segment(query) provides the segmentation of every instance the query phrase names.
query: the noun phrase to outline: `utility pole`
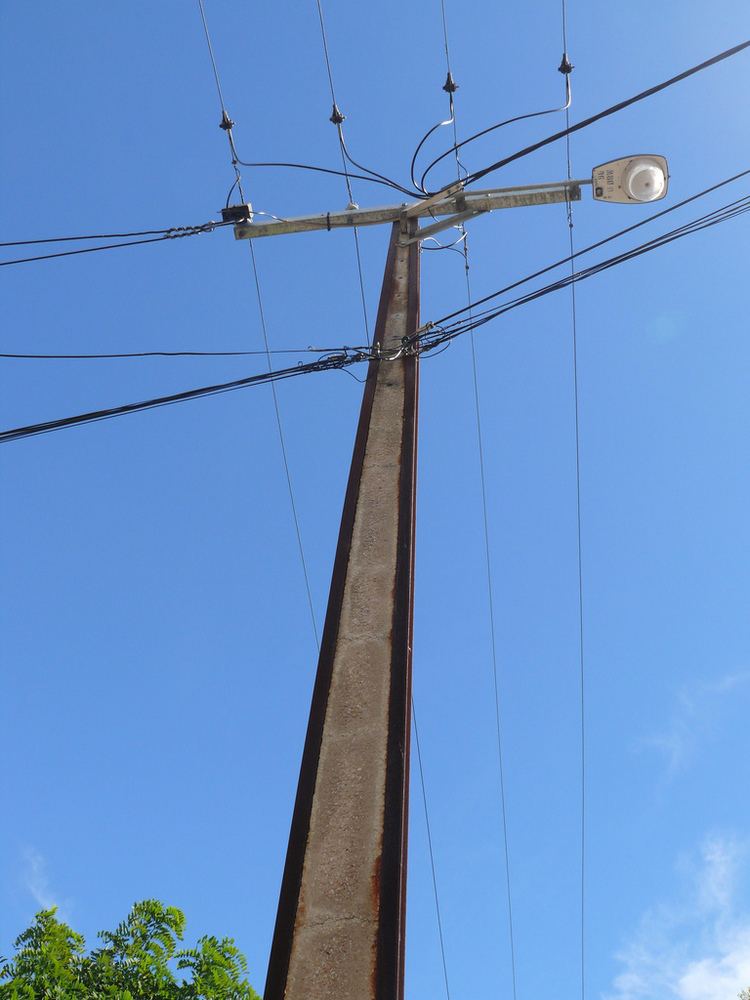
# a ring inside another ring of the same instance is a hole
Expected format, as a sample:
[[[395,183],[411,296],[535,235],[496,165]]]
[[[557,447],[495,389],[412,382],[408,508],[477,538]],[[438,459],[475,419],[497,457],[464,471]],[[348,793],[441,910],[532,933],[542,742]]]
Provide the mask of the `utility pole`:
[[[404,968],[417,434],[418,348],[409,340],[419,329],[419,242],[426,237],[494,209],[577,201],[588,179],[467,193],[460,181],[415,204],[362,209],[350,204],[346,211],[255,223],[249,204],[224,210],[224,220],[235,222],[236,239],[389,223],[392,230],[373,343],[346,494],[263,1000],[403,1000]],[[620,173],[594,178],[596,199],[621,201]],[[634,158],[615,162],[629,170]],[[420,228],[421,217],[433,220]]]
[[[403,996],[404,934],[413,593],[418,356],[412,352],[392,361],[370,361],[345,500],[266,985],[264,1000],[327,1000],[397,998]],[[394,223],[375,332],[383,353],[398,354],[402,340],[417,330],[419,305],[419,244],[398,245],[402,224]]]

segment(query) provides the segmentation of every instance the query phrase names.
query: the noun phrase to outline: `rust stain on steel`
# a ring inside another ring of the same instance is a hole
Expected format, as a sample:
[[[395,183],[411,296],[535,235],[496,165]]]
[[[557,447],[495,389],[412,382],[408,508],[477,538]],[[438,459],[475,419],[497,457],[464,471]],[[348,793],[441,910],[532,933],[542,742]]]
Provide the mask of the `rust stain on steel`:
[[[382,855],[377,858],[370,876],[371,898],[372,903],[375,910],[379,910],[381,894],[381,883]],[[370,983],[371,992],[370,996],[377,997],[378,979],[378,965],[377,961],[378,943],[377,939],[373,939],[371,947],[371,953],[372,957]]]
[[[404,992],[406,899],[409,781],[409,750],[411,711],[411,668],[413,637],[413,595],[414,577],[418,386],[418,356],[406,356],[403,361],[404,402],[398,500],[399,508],[397,547],[399,552],[395,584],[391,670],[392,680],[389,715],[386,801],[388,805],[384,818],[380,913],[378,940],[378,976],[376,997],[380,1000],[402,1000]],[[411,332],[419,326],[419,252],[417,242],[410,245],[410,258],[405,293],[406,327]]]
[[[371,892],[371,897],[374,907],[379,906],[380,897],[381,873],[382,855],[376,859],[370,878]]]
[[[404,905],[412,612],[417,358],[407,356],[394,362],[372,362],[369,367],[343,514],[265,991],[265,1000],[397,1000],[403,995]],[[398,247],[398,228],[394,226],[375,336],[384,347],[392,348],[417,327],[417,247]]]

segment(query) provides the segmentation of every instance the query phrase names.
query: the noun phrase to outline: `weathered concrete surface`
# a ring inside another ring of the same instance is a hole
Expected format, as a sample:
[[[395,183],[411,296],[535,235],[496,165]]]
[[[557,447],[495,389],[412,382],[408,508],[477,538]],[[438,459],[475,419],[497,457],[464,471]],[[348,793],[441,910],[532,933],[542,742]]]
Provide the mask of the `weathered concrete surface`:
[[[417,363],[412,359],[380,363],[370,372],[377,372],[359,479],[342,595],[335,611],[337,622],[325,702],[312,801],[308,808],[304,854],[285,978],[270,970],[265,1000],[384,1000],[377,970],[381,912],[381,875],[392,678],[395,602],[399,548],[399,523],[405,509],[413,513],[413,498],[405,505],[401,495],[404,441],[415,421],[405,420],[405,406],[416,409],[416,387],[406,368]],[[409,263],[417,258],[413,249],[392,247],[395,258],[390,282],[386,279],[380,317],[380,333],[383,348],[399,347],[408,330],[409,312]],[[283,952],[283,944],[275,939],[272,965]],[[401,671],[409,669],[410,650],[403,650]],[[285,872],[284,894],[289,895],[292,878]],[[325,667],[326,648],[322,650],[319,671]],[[302,770],[315,764],[306,759]],[[277,921],[277,937],[284,932]]]

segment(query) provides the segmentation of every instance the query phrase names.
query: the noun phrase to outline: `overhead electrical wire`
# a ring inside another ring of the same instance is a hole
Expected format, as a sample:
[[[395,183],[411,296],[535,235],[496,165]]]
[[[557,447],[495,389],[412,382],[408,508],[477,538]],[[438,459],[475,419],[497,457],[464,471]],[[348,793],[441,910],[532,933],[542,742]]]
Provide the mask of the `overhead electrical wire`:
[[[405,194],[411,198],[420,196],[394,182],[365,174],[358,174],[315,165],[305,164],[294,162],[280,162],[276,161],[270,162],[244,161],[239,159],[237,161],[240,165],[250,168],[286,168],[304,170],[323,173],[331,175],[350,178],[388,187]]]
[[[320,33],[323,46],[323,51],[333,107],[330,119],[338,130],[342,159],[350,163],[359,170],[363,170],[373,177],[413,198],[413,193],[407,188],[383,174],[364,166],[351,157],[344,141],[344,133],[341,127],[346,116],[342,114],[337,102],[335,90],[333,83],[333,72],[331,68],[331,59],[328,47],[328,35],[323,14],[323,5],[321,0],[315,0],[318,10],[318,19],[320,23]],[[349,177],[345,161],[344,163],[345,177]]]
[[[422,197],[426,195],[424,189],[416,180],[415,173],[417,160],[422,148],[431,136],[439,129],[443,127],[453,126],[454,138],[454,145],[457,141],[454,101],[454,94],[458,88],[452,74],[451,67],[445,6],[444,0],[440,0],[443,40],[446,61],[447,77],[442,89],[448,94],[449,104],[449,115],[448,119],[440,121],[429,129],[417,144],[410,163],[410,178],[413,186]]]
[[[563,106],[515,116],[492,125],[468,137],[460,142],[456,140],[453,146],[432,160],[422,173],[419,182],[414,181],[414,174],[412,173],[412,179],[419,191],[425,195],[431,194],[426,187],[427,178],[434,168],[445,159],[469,144],[501,128],[523,121],[564,111],[570,107],[572,97],[569,76],[565,74],[565,102]],[[412,171],[414,170],[417,156],[424,143],[435,130],[441,125],[453,124],[450,120],[433,127],[421,141],[412,159]]]
[[[352,175],[346,169],[345,162],[343,171],[314,165],[291,162],[262,162],[244,161],[239,158],[234,141],[233,134],[234,123],[228,113],[224,99],[204,7],[203,0],[198,0],[205,35],[222,113],[221,127],[226,131],[230,147],[232,162],[235,172],[235,181],[227,197],[227,206],[233,190],[241,185],[241,181],[238,167],[261,168],[265,167],[299,169],[345,177],[347,181],[350,177],[386,186],[413,197],[413,193],[396,182],[355,162],[349,155],[345,145],[341,145],[343,155],[358,168],[366,172],[362,175]],[[324,36],[325,55],[331,89],[333,92],[333,83],[327,48],[327,41]],[[322,31],[325,37],[325,29],[320,11]]]
[[[509,838],[507,812],[507,798],[505,784],[505,757],[503,749],[503,728],[501,702],[501,693],[499,676],[494,601],[494,587],[491,556],[485,462],[476,348],[474,332],[470,327],[469,335],[475,419],[478,449],[484,547],[493,677],[494,708],[499,772],[501,816],[503,829],[503,851],[506,879],[506,893],[508,912],[508,927],[511,967],[512,993],[514,1000],[517,996],[516,953],[513,913]],[[470,265],[469,267],[468,239],[464,244],[464,263],[467,298],[471,303]],[[469,306],[469,317],[472,313]]]
[[[720,181],[678,202],[587,246],[575,252],[572,256],[573,260],[589,253],[656,220],[676,211],[734,182],[750,175],[750,169],[746,169]],[[500,289],[472,302],[469,306],[459,308],[432,322],[436,326],[443,325],[449,320],[513,290],[528,282],[570,262],[571,256],[566,256]]]
[[[273,349],[269,352],[262,350],[202,351],[143,351],[139,352],[59,354],[45,353],[0,353],[0,358],[13,359],[48,360],[94,360],[137,359],[154,357],[163,358],[188,357],[219,357],[252,356],[271,354],[291,354],[296,355],[309,353],[320,354],[327,354],[340,351],[342,348],[316,348],[308,347],[292,349]],[[355,351],[365,350],[368,348],[350,348]]]
[[[70,250],[22,258],[0,261],[0,267],[97,252],[131,246],[168,241],[210,232],[227,224],[223,222],[214,221],[195,227],[188,227],[175,231],[170,230],[163,235],[148,238],[84,248],[76,250]]]
[[[489,528],[489,518],[479,384],[474,333],[470,331],[469,336],[480,486],[491,661],[492,670],[500,813],[503,837],[502,850],[506,888],[507,916],[511,982],[513,1000],[517,998],[516,954],[505,770],[505,763],[500,685],[494,604],[494,590]],[[444,90],[448,93],[450,118],[446,124],[452,125],[454,142],[452,150],[455,160],[457,181],[469,174],[460,158],[454,97],[457,87],[451,71],[450,52],[446,11],[446,0],[440,0],[441,16],[447,74]],[[466,228],[463,224],[460,228],[463,242],[461,252],[463,259],[467,303],[470,317],[472,298],[468,236]],[[412,160],[412,173],[418,151]]]
[[[372,170],[361,164],[352,157],[349,152],[343,137],[343,133],[339,123],[337,126],[339,129],[342,153],[345,159],[351,164],[358,169],[366,172],[372,179],[377,180],[388,185],[398,191],[411,198],[415,197],[415,193],[408,188],[382,174]],[[346,176],[355,176],[349,174]]]
[[[441,320],[427,325],[411,342],[404,345],[404,350],[418,350],[422,353],[438,353],[445,343],[510,311],[569,285],[571,280],[580,281],[684,237],[733,219],[750,212],[750,193],[644,243],[501,305],[495,309],[473,314],[471,321],[460,321],[454,324],[441,325]],[[80,424],[250,386],[322,371],[343,370],[376,357],[382,360],[392,360],[387,355],[358,348],[345,348],[309,363],[263,373],[213,386],[208,386],[154,399],[32,425],[24,428],[13,428],[0,432],[0,443]],[[611,240],[747,175],[750,171],[743,171],[681,202],[576,253],[577,257]],[[569,261],[569,257],[516,282],[504,290],[473,303],[472,307],[520,285],[538,275]],[[467,311],[465,307],[451,313],[448,318]]]
[[[594,115],[517,151],[466,177],[465,184],[470,185],[488,174],[611,115],[620,111],[745,50],[750,46],[750,41],[745,41],[677,75],[634,96],[609,107]],[[145,234],[153,233],[158,234],[152,238],[9,260],[0,262],[0,266],[6,266],[106,250],[189,236],[211,231],[227,224],[222,222],[212,222],[199,226],[167,230],[139,231]],[[243,161],[236,157],[236,164],[254,168],[259,167],[300,169],[360,180],[386,186],[414,196],[403,187],[389,180],[365,174],[360,175],[314,165],[283,161],[265,162]],[[120,238],[120,236],[140,235],[136,232],[131,234],[101,234],[88,237],[65,237],[5,242],[1,246],[31,245],[44,242],[59,242],[74,240]],[[222,109],[225,110],[221,88],[218,87]],[[515,119],[511,119],[492,128],[507,124]],[[473,136],[463,142],[472,142]],[[548,112],[538,112],[534,115]]]
[[[410,197],[414,196],[410,190],[390,178],[359,163],[351,157],[344,139],[342,126],[346,116],[341,112],[336,99],[326,27],[322,4],[322,0],[316,0],[324,57],[333,107],[330,120],[337,128],[342,161],[347,180],[347,187],[349,174],[346,165],[347,161],[360,170]]]
[[[418,771],[421,789],[432,881],[434,899],[435,903],[439,943],[441,955],[443,976],[447,1000],[450,1000],[450,990],[447,963],[437,877],[426,786],[415,704],[413,696],[411,697],[412,718],[417,752]]]
[[[282,422],[280,407],[274,378],[269,379],[281,453],[303,578],[315,646],[319,650],[320,644],[311,586],[304,549]],[[202,0],[198,0],[205,34],[213,69],[222,112],[221,128],[226,132],[229,143],[232,164],[235,174],[235,180],[227,197],[227,205],[236,186],[245,204],[241,173],[238,166],[239,160],[233,138],[234,123],[229,116],[224,100],[216,60],[214,56],[209,29]],[[248,240],[259,317],[263,339],[269,376],[273,374],[272,369],[271,353],[260,281],[253,242]]]
[[[476,313],[469,319],[445,325],[439,321],[427,325],[411,341],[421,349],[431,349],[481,326],[519,307],[567,287],[573,282],[579,282],[599,274],[606,270],[659,248],[684,237],[725,222],[750,212],[750,194],[640,245],[537,289],[509,301],[494,309]],[[514,284],[521,284],[530,279],[525,278]],[[462,309],[456,312],[466,312]]]
[[[318,628],[301,531],[282,422],[281,413],[277,391],[272,379],[271,384],[272,397],[278,433],[280,449],[288,491],[292,516],[300,559],[311,624],[316,650],[320,648]],[[253,242],[249,241],[251,259],[258,309],[265,349],[268,372],[272,374],[271,352],[265,316],[265,312]]]
[[[374,355],[368,352],[351,350],[322,358],[304,365],[268,372],[229,382],[195,389],[150,400],[72,416],[0,432],[0,443],[111,417],[218,393],[321,371],[344,370],[353,364],[370,360]],[[579,281],[683,237],[750,212],[750,194],[741,199],[630,250],[575,273],[574,280]],[[431,352],[447,341],[486,323],[509,311],[552,292],[568,286],[571,280],[569,276],[484,314],[472,323],[457,324],[451,328],[420,334],[413,348],[407,343],[404,348]],[[378,355],[383,360],[391,360]]]
[[[430,128],[422,137],[416,147],[411,159],[410,168],[410,176],[412,184],[418,193],[424,196],[426,192],[423,186],[424,182],[424,177],[418,182],[415,175],[416,169],[416,162],[423,147],[429,139],[439,128],[451,126],[455,123],[455,119],[452,93],[450,96],[450,114],[448,119],[442,120]]]
[[[136,231],[123,233],[112,233],[40,238],[5,242],[0,242],[0,247],[5,247],[79,241],[91,241],[105,239],[123,239],[140,236],[179,234],[180,230],[191,230],[202,227],[174,227],[163,229],[156,229]],[[218,221],[215,225],[219,225]]]
[[[468,186],[486,175],[546,146],[624,109],[733,56],[750,47],[750,41],[745,41],[666,80],[577,123],[536,142],[469,175],[465,181]],[[119,238],[125,236],[155,233],[153,238],[9,260],[0,262],[0,266],[6,266],[150,243],[208,232],[227,224],[222,222],[211,222],[197,227],[181,227],[169,230],[148,230],[125,234],[101,234],[88,237],[63,237],[40,240],[13,241],[0,244],[0,246],[31,245],[44,242],[59,242],[74,240]],[[254,168],[259,167],[291,168],[325,173],[387,186],[413,196],[407,189],[387,179],[379,179],[380,175],[373,176],[352,174],[347,172],[313,165],[290,162],[261,162],[243,161],[236,157],[236,164]],[[225,109],[221,88],[217,85],[223,114]],[[511,119],[492,128],[507,124],[515,119]],[[206,20],[201,3],[201,14]],[[461,146],[475,137],[469,137]],[[538,112],[534,115],[548,112]]]
[[[669,88],[674,85],[740,53],[750,47],[750,39],[732,47],[680,73],[629,98],[611,106],[577,123],[527,146],[510,155],[498,160],[486,167],[469,175],[466,181],[466,185],[474,183],[485,176],[550,144],[584,129],[595,123]]]
[[[579,821],[580,825],[580,850],[579,855],[580,877],[579,905],[580,909],[580,986],[581,1000],[585,999],[586,935],[586,767],[585,654],[581,482],[580,382],[579,377],[573,204],[569,197],[565,203],[570,263],[571,344],[574,429],[576,525],[576,551],[578,622],[579,745],[580,795]],[[568,184],[572,181],[572,164],[569,104],[565,109],[565,165]],[[563,51],[568,52],[567,13],[567,0],[561,0]]]
[[[230,381],[196,388],[123,405],[86,412],[66,417],[0,431],[0,444],[31,437],[63,429],[130,414],[190,400],[270,383],[310,373],[342,369],[362,359],[358,354],[336,355],[305,364],[269,372],[265,372]]]
[[[324,59],[329,85],[332,104],[332,110],[330,121],[336,126],[340,154],[345,175],[345,186],[350,205],[356,205],[346,160],[350,159],[345,143],[343,131],[343,122],[345,118],[338,106],[335,90],[322,4],[321,0],[316,0],[317,9]],[[359,238],[359,231],[357,226],[353,226],[352,230],[361,306],[366,340],[370,343],[370,335]],[[378,174],[372,174],[384,181],[389,180]],[[368,174],[367,168],[363,168],[351,160],[359,169],[365,169]]]

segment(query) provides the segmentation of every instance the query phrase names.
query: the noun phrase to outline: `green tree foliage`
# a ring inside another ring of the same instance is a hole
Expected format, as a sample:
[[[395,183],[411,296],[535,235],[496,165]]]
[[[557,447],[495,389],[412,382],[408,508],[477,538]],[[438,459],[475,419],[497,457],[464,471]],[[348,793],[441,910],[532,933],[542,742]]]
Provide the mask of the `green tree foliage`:
[[[185,918],[180,910],[152,900],[135,903],[127,918],[113,931],[100,932],[101,945],[87,954],[84,938],[56,918],[54,909],[40,911],[32,925],[15,940],[15,956],[9,961],[0,960],[0,1000],[261,1000],[246,980],[246,961],[232,939],[203,936],[192,949],[178,947],[184,936]]]

